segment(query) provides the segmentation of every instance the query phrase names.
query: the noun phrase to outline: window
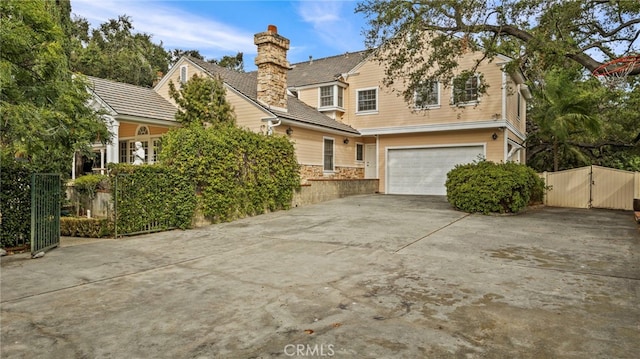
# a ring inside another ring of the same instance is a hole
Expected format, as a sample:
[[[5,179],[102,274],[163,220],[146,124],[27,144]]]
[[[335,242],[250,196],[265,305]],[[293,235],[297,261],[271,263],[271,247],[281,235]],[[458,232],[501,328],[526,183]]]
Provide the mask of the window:
[[[187,82],[188,80],[188,67],[185,65],[184,65],[180,67],[180,83],[183,84]]]
[[[149,131],[148,127],[144,126],[140,126],[137,131],[137,136],[149,135]]]
[[[356,161],[363,161],[364,159],[364,144],[360,143],[357,143],[356,146]]]
[[[415,108],[426,108],[440,105],[439,96],[439,81],[426,81],[420,84],[416,90],[415,99]]]
[[[517,93],[517,120],[520,120],[521,118],[521,95],[519,91]]]
[[[127,141],[119,141],[119,163],[127,163]]]
[[[334,106],[334,91],[333,93],[334,86],[325,86],[320,88],[320,107],[327,107]]]
[[[323,159],[323,171],[334,171],[334,140],[330,138],[324,138]]]
[[[343,93],[344,89],[342,87],[335,85],[330,85],[328,86],[320,87],[320,107],[343,107]]]
[[[478,88],[479,80],[478,76],[470,76],[464,83],[462,78],[457,78],[453,80],[453,103],[456,104],[472,103],[478,101]]]
[[[377,88],[372,89],[357,90],[357,112],[377,111]]]
[[[162,146],[161,145],[161,139],[159,138],[154,138],[153,140],[152,138],[153,150],[152,159],[152,163],[157,163],[159,159],[158,156]]]

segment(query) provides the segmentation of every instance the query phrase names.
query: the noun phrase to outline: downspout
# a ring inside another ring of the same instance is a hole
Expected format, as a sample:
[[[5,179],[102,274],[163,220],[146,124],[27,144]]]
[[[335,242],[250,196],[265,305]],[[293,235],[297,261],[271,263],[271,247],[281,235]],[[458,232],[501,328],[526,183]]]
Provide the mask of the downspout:
[[[265,118],[261,120],[267,122],[267,127],[266,134],[269,136],[273,134],[273,128],[281,125],[282,122],[281,119],[277,118]],[[277,120],[278,122],[275,124],[274,125],[273,120]]]
[[[504,64],[501,68],[502,72],[502,96],[501,113],[501,117],[506,124],[507,120],[506,116],[507,114],[507,75]],[[508,159],[507,147],[508,132],[506,128],[503,131],[504,140],[503,147],[504,157],[503,162],[506,163]]]

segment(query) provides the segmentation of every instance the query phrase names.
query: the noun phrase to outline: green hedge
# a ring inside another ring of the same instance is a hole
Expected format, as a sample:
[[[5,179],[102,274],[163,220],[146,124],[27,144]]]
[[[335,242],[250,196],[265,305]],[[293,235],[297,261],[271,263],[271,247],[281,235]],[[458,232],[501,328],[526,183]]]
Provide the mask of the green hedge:
[[[93,238],[100,238],[114,235],[113,234],[113,222],[107,219],[82,218],[76,217],[60,217],[60,232],[62,236],[84,237]]]
[[[172,130],[163,137],[161,157],[162,163],[176,170],[182,175],[191,179],[196,186],[198,194],[198,204],[206,217],[214,221],[227,221],[272,210],[290,208],[293,192],[300,186],[299,167],[296,160],[293,144],[284,136],[267,136],[231,126],[214,126],[207,128],[199,126],[191,126]]]
[[[190,227],[196,206],[195,191],[192,181],[171,168],[161,165],[146,165],[136,166],[128,164],[109,164],[112,193],[117,197],[117,201],[115,210],[117,214],[117,235],[123,234],[177,228],[184,229]]]
[[[531,203],[542,202],[545,186],[543,181],[534,170],[522,164],[506,163],[497,164],[489,161],[481,161],[481,162],[457,166],[447,174],[446,188],[448,201],[456,208],[465,212],[494,213],[517,213]]]
[[[31,198],[30,190],[31,186],[31,172],[25,165],[10,158],[3,152],[0,161],[0,213],[2,216],[0,223],[0,247],[12,247],[25,244],[30,241],[31,207],[30,208]]]

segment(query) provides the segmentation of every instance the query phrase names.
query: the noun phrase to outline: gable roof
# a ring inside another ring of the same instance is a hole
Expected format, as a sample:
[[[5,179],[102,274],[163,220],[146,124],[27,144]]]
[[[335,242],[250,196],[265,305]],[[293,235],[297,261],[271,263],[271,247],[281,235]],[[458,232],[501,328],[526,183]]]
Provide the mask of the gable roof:
[[[306,104],[294,96],[288,95],[287,102],[287,112],[280,111],[273,109],[267,107],[257,101],[257,71],[245,73],[229,69],[192,57],[185,58],[212,76],[220,76],[226,84],[259,106],[281,119],[290,120],[304,124],[322,127],[332,130],[347,132],[353,134],[360,134],[357,130],[345,124],[335,120],[321,113],[314,108]]]
[[[315,84],[326,83],[335,81],[343,74],[347,73],[354,68],[366,58],[368,51],[361,51],[339,55],[292,64],[292,68],[287,75],[288,87],[297,87]]]
[[[172,104],[157,93],[152,89],[113,81],[90,76],[86,76],[89,82],[90,90],[119,115],[126,115],[138,117],[171,121],[175,121],[175,115],[177,108]]]

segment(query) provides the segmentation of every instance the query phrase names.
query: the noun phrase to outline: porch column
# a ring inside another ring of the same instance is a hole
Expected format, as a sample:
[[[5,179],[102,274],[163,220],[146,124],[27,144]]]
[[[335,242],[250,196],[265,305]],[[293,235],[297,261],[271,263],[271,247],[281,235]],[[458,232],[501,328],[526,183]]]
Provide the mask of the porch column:
[[[119,163],[119,121],[115,120],[112,116],[104,115],[103,117],[111,135],[111,142],[107,144],[106,153],[106,163]]]

